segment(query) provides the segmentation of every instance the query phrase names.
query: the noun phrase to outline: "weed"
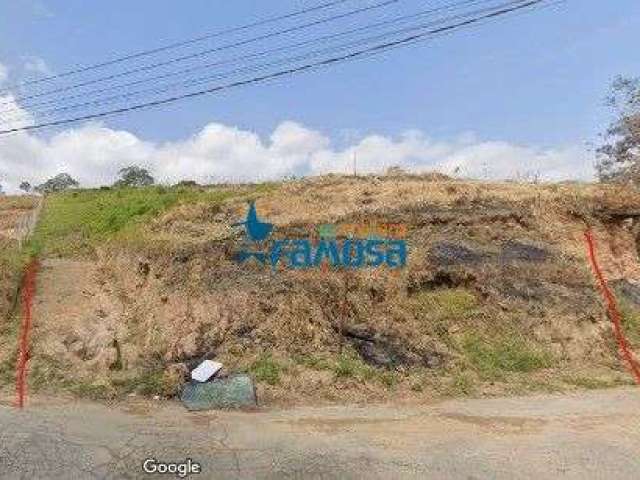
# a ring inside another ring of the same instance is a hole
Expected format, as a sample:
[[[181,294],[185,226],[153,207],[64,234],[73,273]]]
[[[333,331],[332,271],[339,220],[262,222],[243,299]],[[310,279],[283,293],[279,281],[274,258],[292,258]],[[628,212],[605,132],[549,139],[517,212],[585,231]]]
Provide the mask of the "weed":
[[[340,355],[333,365],[333,370],[336,378],[341,379],[351,378],[363,382],[368,382],[375,381],[380,383],[388,388],[392,388],[397,382],[396,373],[389,371],[377,369],[365,363],[354,352],[348,352]]]
[[[467,316],[469,313],[473,312],[478,303],[476,296],[468,290],[463,288],[454,288],[450,289],[441,289],[433,291],[421,291],[413,297],[414,308],[417,313],[438,318],[455,318]]]
[[[278,362],[269,354],[265,354],[258,358],[251,366],[249,370],[258,382],[263,382],[272,385],[276,385],[280,383],[280,378],[281,374],[285,369],[283,365]]]
[[[311,355],[305,355],[301,356],[295,357],[295,362],[298,364],[314,370],[331,370],[332,366],[329,360]]]
[[[361,362],[351,355],[344,354],[339,357],[334,366],[334,372],[337,377],[340,378],[356,377],[359,372],[361,372],[362,368]]]
[[[7,358],[0,362],[0,389],[4,386],[8,386],[14,383],[15,379],[15,367],[16,369],[15,360],[15,355],[10,358]]]
[[[621,302],[622,318],[622,326],[626,337],[633,346],[640,346],[640,310],[630,305],[626,302]]]
[[[500,336],[496,338],[489,339],[481,337],[475,334],[467,334],[463,342],[463,349],[468,359],[481,375],[486,378],[499,378],[503,372],[517,372],[528,373],[551,365],[551,355],[542,349],[529,346],[522,338],[514,336]]]
[[[159,365],[150,366],[136,373],[130,372],[113,372],[110,376],[110,395],[125,395],[131,393],[136,393],[147,396],[157,395],[168,398],[174,397],[178,394],[183,383],[183,379],[181,377],[166,371]]]
[[[464,373],[455,373],[452,378],[450,389],[450,394],[455,395],[471,395],[475,390],[475,385],[473,379],[468,375]]]
[[[385,371],[387,372],[381,372],[377,377],[381,384],[382,383],[386,388],[392,388],[396,386],[397,380],[396,376],[391,372]]]

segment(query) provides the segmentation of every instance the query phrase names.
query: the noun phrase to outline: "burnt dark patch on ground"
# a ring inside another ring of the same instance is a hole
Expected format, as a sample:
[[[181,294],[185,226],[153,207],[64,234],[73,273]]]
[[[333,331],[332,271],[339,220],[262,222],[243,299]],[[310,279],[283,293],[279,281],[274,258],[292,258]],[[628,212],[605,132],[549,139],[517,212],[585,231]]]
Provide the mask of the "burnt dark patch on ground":
[[[546,261],[550,257],[550,253],[547,249],[517,241],[508,241],[502,246],[502,250],[500,254],[500,262],[507,263],[517,261],[538,263]]]
[[[478,264],[488,260],[489,255],[461,244],[446,242],[441,242],[433,245],[430,250],[429,255],[431,261],[438,265],[460,265],[458,264],[469,265]]]

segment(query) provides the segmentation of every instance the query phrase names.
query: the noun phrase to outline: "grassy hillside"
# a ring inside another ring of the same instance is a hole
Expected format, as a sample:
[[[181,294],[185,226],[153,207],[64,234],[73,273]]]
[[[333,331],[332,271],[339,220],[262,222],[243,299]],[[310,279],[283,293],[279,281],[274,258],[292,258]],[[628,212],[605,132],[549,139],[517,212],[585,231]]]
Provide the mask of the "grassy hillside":
[[[134,239],[140,232],[140,226],[173,207],[197,203],[216,205],[228,198],[253,192],[266,191],[270,185],[255,187],[216,188],[186,187],[170,187],[156,186],[152,187],[91,190],[78,190],[49,196],[45,205],[41,220],[29,247],[33,253],[48,256],[75,257],[95,254],[95,249],[106,241],[128,235]]]
[[[190,367],[205,357],[216,357],[228,370],[253,373],[264,401],[368,401],[467,394],[478,395],[607,386],[630,381],[621,367],[606,318],[585,257],[583,233],[587,225],[595,229],[606,274],[632,292],[640,278],[636,222],[623,214],[640,204],[639,193],[621,188],[590,185],[536,185],[455,181],[432,176],[406,176],[350,178],[332,176],[277,184],[228,188],[162,188],[79,191],[48,197],[31,249],[43,258],[62,258],[48,278],[64,278],[65,259],[84,260],[90,273],[77,288],[86,290],[80,305],[54,307],[69,314],[52,318],[42,304],[41,335],[34,331],[33,387],[65,388],[77,393],[106,397],[134,391],[172,395]],[[396,224],[406,228],[409,254],[407,267],[399,272],[388,269],[346,269],[274,270],[251,263],[239,265],[231,258],[243,239],[243,230],[230,226],[244,218],[248,199],[256,199],[259,215],[275,225],[275,234],[300,239],[325,223],[340,225]],[[625,320],[635,347],[639,347],[636,302],[627,294]]]

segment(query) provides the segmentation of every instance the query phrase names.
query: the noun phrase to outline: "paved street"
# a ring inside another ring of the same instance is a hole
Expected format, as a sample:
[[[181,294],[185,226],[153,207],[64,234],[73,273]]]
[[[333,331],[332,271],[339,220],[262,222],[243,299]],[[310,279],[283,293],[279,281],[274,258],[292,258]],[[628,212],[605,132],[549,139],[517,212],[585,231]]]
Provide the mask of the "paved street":
[[[202,465],[202,473],[190,478],[341,478],[526,479],[640,479],[640,388],[626,388],[561,396],[552,395],[521,398],[448,401],[427,406],[328,407],[242,413],[233,412],[187,413],[179,404],[140,401],[112,407],[88,403],[70,403],[64,400],[33,399],[22,413],[7,405],[0,405],[0,479],[24,479],[171,478],[175,476],[144,474],[142,467],[144,459],[151,457],[163,462],[180,461],[190,458]]]

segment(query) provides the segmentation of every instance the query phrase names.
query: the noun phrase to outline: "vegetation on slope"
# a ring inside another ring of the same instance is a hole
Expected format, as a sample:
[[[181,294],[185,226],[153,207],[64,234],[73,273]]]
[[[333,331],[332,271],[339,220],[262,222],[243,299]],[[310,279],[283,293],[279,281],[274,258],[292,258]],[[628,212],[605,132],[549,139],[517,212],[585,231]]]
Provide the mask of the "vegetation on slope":
[[[638,278],[639,268],[634,236],[622,219],[605,217],[601,210],[618,211],[637,201],[635,193],[591,185],[526,185],[452,181],[408,176],[356,178],[327,177],[259,187],[215,188],[154,187],[69,192],[50,196],[31,248],[45,258],[82,256],[97,264],[95,281],[84,286],[95,299],[93,308],[71,318],[42,343],[33,361],[33,387],[63,388],[80,395],[107,397],[132,392],[166,395],[175,394],[189,367],[206,357],[215,356],[230,371],[249,371],[257,380],[263,400],[284,401],[293,396],[298,400],[357,401],[419,396],[495,394],[616,384],[628,381],[611,344],[610,329],[584,255],[582,232],[589,223],[600,237],[602,261],[610,278]],[[284,235],[304,235],[311,224],[380,222],[406,224],[410,251],[408,268],[398,273],[381,270],[272,271],[251,263],[238,266],[230,257],[241,238],[241,229],[230,228],[246,214],[246,199],[258,198],[258,213]]]
[[[147,186],[135,188],[131,187],[75,190],[49,195],[30,246],[32,253],[46,256],[75,257],[93,254],[96,247],[107,241],[118,237],[123,238],[127,236],[134,238],[141,234],[143,225],[172,207],[197,203],[218,204],[227,198],[255,191],[268,191],[269,185],[258,187],[216,188]]]

